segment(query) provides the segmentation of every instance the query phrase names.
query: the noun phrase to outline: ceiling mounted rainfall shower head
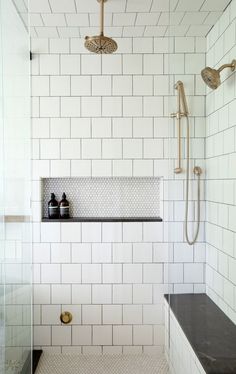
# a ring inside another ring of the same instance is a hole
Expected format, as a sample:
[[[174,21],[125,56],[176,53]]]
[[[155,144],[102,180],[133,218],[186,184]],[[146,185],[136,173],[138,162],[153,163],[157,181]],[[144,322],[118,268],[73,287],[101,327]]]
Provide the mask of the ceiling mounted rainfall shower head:
[[[220,86],[221,82],[220,75],[221,71],[225,69],[226,68],[231,68],[232,73],[236,68],[236,60],[233,60],[231,64],[225,64],[223,65],[218,69],[217,70],[209,67],[204,68],[201,72],[201,75],[204,81],[207,85],[210,88],[214,90],[218,88]]]
[[[100,35],[90,37],[88,36],[85,37],[85,48],[86,48],[91,52],[98,54],[111,54],[115,52],[117,50],[118,46],[116,42],[111,38],[104,36],[104,3],[108,0],[97,0],[101,5],[101,15],[100,13],[101,21],[101,26]]]

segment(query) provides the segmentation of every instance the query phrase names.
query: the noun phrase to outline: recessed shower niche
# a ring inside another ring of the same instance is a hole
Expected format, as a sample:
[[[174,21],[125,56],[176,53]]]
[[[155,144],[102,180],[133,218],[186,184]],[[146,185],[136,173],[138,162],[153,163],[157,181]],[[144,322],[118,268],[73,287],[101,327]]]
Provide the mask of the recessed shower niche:
[[[119,221],[162,221],[162,178],[112,178],[100,177],[98,178],[46,178],[42,179],[42,201],[43,199],[42,213],[43,221],[56,221],[48,218],[48,202],[52,193],[54,193],[57,201],[60,201],[64,191],[70,206],[70,219],[57,219],[57,221]]]

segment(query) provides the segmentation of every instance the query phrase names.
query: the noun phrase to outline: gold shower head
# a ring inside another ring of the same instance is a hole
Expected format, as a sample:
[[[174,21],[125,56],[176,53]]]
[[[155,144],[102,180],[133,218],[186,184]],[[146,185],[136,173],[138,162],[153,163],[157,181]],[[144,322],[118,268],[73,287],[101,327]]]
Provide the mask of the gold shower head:
[[[231,64],[225,64],[223,65],[218,69],[217,70],[209,67],[204,68],[201,72],[201,75],[204,81],[207,85],[209,87],[214,90],[216,89],[220,86],[221,82],[220,76],[220,72],[226,68],[231,68],[232,73],[235,70],[236,66],[236,60],[233,60]]]
[[[104,3],[108,0],[96,0],[101,3],[101,15],[100,13],[101,21],[101,28],[100,35],[90,37],[88,36],[85,37],[85,48],[86,48],[91,52],[98,54],[111,54],[115,52],[117,50],[118,46],[116,42],[111,38],[104,36]]]

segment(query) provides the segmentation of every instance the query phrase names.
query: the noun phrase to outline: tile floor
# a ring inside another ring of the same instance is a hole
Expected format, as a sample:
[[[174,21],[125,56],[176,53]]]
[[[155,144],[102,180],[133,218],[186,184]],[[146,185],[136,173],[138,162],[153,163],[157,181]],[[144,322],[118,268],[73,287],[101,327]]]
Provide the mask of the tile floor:
[[[78,373],[89,374],[138,374],[168,374],[168,366],[165,358],[161,358],[143,355],[119,355],[115,356],[111,355],[107,356],[103,355],[99,356],[68,355],[51,355],[43,354],[37,369],[36,374],[74,374]]]

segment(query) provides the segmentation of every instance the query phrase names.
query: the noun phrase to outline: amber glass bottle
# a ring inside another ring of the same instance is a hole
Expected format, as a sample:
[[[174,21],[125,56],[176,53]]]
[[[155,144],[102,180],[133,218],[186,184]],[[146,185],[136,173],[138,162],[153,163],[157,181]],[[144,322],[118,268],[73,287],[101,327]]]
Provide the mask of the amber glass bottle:
[[[49,219],[55,219],[59,218],[59,209],[58,202],[55,198],[55,194],[53,193],[51,193],[51,199],[48,203],[48,215]]]
[[[60,218],[66,219],[70,217],[69,212],[69,203],[67,199],[66,200],[66,195],[67,194],[63,193],[62,197],[62,201],[61,199],[59,206],[60,212]]]

